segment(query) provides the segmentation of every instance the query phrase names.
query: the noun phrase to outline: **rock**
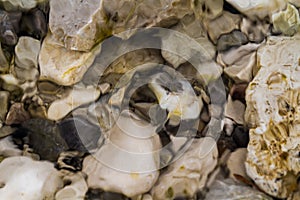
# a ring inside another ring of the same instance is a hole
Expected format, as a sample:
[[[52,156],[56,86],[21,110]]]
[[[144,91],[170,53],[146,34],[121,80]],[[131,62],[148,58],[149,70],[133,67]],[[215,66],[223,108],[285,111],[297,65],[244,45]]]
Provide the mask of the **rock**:
[[[85,199],[90,200],[100,200],[98,199],[105,200],[129,200],[131,199],[123,195],[118,193],[110,192],[103,191],[99,189],[93,189],[89,188],[89,189],[85,196]]]
[[[199,19],[204,18],[213,19],[221,15],[223,10],[223,0],[211,0],[213,1],[207,0],[191,0],[191,6],[194,11],[195,15]]]
[[[30,10],[34,8],[40,3],[42,3],[47,1],[49,0],[2,0],[0,4],[2,8],[3,8],[7,11],[25,11],[25,12]]]
[[[0,44],[0,73],[7,72],[9,69],[10,64],[7,57],[6,56],[4,51],[3,51],[1,43]]]
[[[286,10],[275,13],[272,16],[272,20],[275,31],[276,32],[280,32],[288,36],[293,36],[299,30],[300,20],[299,13],[296,7],[290,4],[288,4]]]
[[[232,98],[229,94],[225,108],[225,117],[231,118],[233,120],[238,124],[244,125],[244,115],[246,107],[243,103],[237,100],[232,100]]]
[[[0,35],[1,43],[6,44],[12,46],[16,44],[18,40],[18,37],[16,32],[14,28],[12,23],[11,22],[8,14],[6,11],[0,10]]]
[[[265,45],[258,50],[258,58],[261,68],[256,76],[249,86],[246,92],[246,97],[247,107],[245,115],[245,120],[250,128],[250,141],[248,145],[248,154],[246,164],[247,173],[263,191],[277,198],[286,198],[297,189],[297,179],[300,172],[299,157],[300,146],[299,141],[299,105],[298,103],[300,86],[299,81],[299,57],[300,51],[299,47],[300,41],[299,37],[270,37]]]
[[[240,30],[247,35],[248,38],[250,42],[261,43],[269,33],[270,25],[269,23],[263,21],[257,20],[251,20],[245,17],[244,17],[240,25]]]
[[[47,115],[48,119],[57,121],[63,118],[69,113],[76,108],[82,105],[96,101],[99,97],[100,95],[100,91],[98,88],[90,87],[83,87],[79,86],[81,87],[75,87],[64,96],[60,99],[56,100],[52,102],[48,109]]]
[[[223,130],[227,136],[231,136],[233,131],[234,131],[234,127],[235,129],[234,125],[236,124],[232,119],[225,117],[224,122],[224,128]]]
[[[120,115],[117,121],[107,134],[109,138],[101,148],[94,154],[85,158],[83,164],[83,171],[88,176],[87,181],[89,188],[100,188],[106,191],[116,192],[121,193],[129,197],[131,197],[142,194],[150,190],[156,181],[159,174],[158,170],[159,166],[159,158],[158,151],[161,146],[158,135],[156,135],[154,127],[143,120],[130,111],[124,110]]]
[[[300,8],[300,1],[298,0],[289,0],[287,1],[298,8],[299,6]]]
[[[253,189],[250,187],[242,185],[235,183],[230,179],[227,179],[223,181],[218,180],[213,184],[205,198],[205,200],[214,200],[218,199],[218,200],[239,199],[245,199],[266,200],[272,200],[272,198],[257,190]]]
[[[84,153],[76,151],[72,150],[74,151],[68,151],[60,153],[56,163],[56,168],[60,170],[65,170],[66,172],[66,174],[73,174],[69,172],[73,172],[75,173],[82,170],[82,164]],[[70,149],[72,149],[71,147]]]
[[[20,124],[25,121],[29,119],[30,117],[29,113],[24,109],[24,104],[22,103],[15,103],[13,104],[12,104],[7,115],[5,122],[6,125]]]
[[[85,0],[71,0],[65,1],[55,0],[51,0],[50,3],[49,26],[51,32],[56,40],[63,44],[66,49],[66,51],[70,50],[83,51],[88,52],[94,47],[97,42],[102,41],[106,37],[112,33],[106,27],[105,20],[107,20],[107,16],[103,13],[107,13],[102,8],[103,1],[97,0],[93,0],[89,1]]]
[[[217,159],[218,155],[217,147],[215,141],[209,137],[199,139],[195,139],[189,148],[180,158],[170,165],[168,166],[167,170],[160,175],[159,179],[151,191],[153,199],[160,200],[173,199],[176,197],[192,197],[200,188],[200,190],[204,188],[206,183],[208,174],[213,171],[217,163]]]
[[[241,16],[239,15],[233,14],[229,12],[225,11],[222,14],[222,15],[215,19],[210,21],[208,20],[204,22],[207,30],[207,32],[210,38],[214,44],[217,44],[217,41],[220,36],[231,32],[235,29],[238,29],[241,21]]]
[[[0,165],[1,183],[3,183],[3,187],[0,189],[0,199],[29,199],[33,200],[48,199],[53,199],[56,191],[64,185],[59,175],[59,172],[55,169],[53,164],[49,162],[45,161],[33,161],[32,159],[22,156],[17,156],[4,159]]]
[[[40,79],[45,79],[53,81],[58,84],[63,85],[72,85],[80,81],[87,70],[92,64],[95,57],[95,53],[99,51],[99,46],[94,48],[91,52],[83,52],[67,50],[67,49],[59,45],[55,40],[52,35],[47,35],[43,42],[39,56],[40,74],[41,75]]]
[[[18,42],[15,48],[15,63],[16,65],[14,69],[16,74],[16,76],[19,80],[23,81],[27,80],[30,81],[37,80],[38,76],[39,76],[38,65],[38,57],[40,50],[40,41],[37,40],[30,37],[28,37],[22,36],[24,37],[20,37]]]
[[[101,136],[101,131],[99,127],[91,123],[87,120],[82,117],[72,117],[74,118],[70,118],[62,120],[58,125],[58,127],[60,131],[61,136],[63,137],[70,148],[71,149],[76,150],[80,152],[88,152],[97,148],[98,144],[98,141]]]
[[[254,19],[258,18],[262,20],[266,17],[271,17],[272,14],[281,10],[285,9],[286,7],[287,2],[284,0],[276,0],[272,1],[264,0],[225,0],[243,14],[250,18],[250,19]]]
[[[36,8],[32,10],[31,10],[28,12],[23,14],[21,21],[21,26],[20,28],[22,33],[29,35],[35,38],[40,40],[44,38],[46,35],[48,31],[48,27],[46,17],[44,13],[40,10]]]
[[[232,100],[238,100],[244,103],[245,101],[245,96],[246,90],[248,86],[248,84],[235,84],[231,87],[230,91],[230,95],[232,98]]]
[[[179,33],[171,31],[166,34],[170,35],[162,35],[162,54],[163,58],[173,65],[174,68],[176,68],[187,61],[191,59],[197,59],[197,63],[202,63],[212,61],[215,55],[215,48],[208,38],[207,34],[204,29],[202,23],[193,16],[188,15],[181,19],[177,25],[173,26],[171,30],[178,31]]]
[[[22,152],[18,147],[13,141],[12,137],[11,136],[7,136],[7,137],[0,139],[0,155],[6,157],[21,156],[22,154]],[[3,128],[2,126],[1,130]]]
[[[73,199],[83,200],[85,195],[88,190],[88,187],[83,174],[81,173],[77,173],[75,174],[67,175],[63,177],[63,181],[69,183],[71,183],[64,187],[55,194],[55,199],[58,200],[75,200]]]
[[[6,118],[6,114],[7,114],[9,107],[8,109],[9,104],[8,106],[9,102],[9,96],[10,96],[9,92],[5,91],[0,91],[0,121],[4,122]]]
[[[246,170],[245,166],[245,162],[247,157],[247,149],[245,148],[239,148],[230,154],[230,155],[227,161],[227,166],[229,170],[230,174],[230,178],[238,182],[239,182],[235,177],[235,175],[237,175],[247,178]]]
[[[16,128],[9,126],[4,126],[0,128],[0,138],[3,138],[14,133],[16,130]]]
[[[243,126],[239,126],[235,127],[235,128],[233,132],[232,137],[234,141],[237,145],[238,147],[242,148],[246,148],[248,146],[249,140],[249,130]]]
[[[224,51],[231,48],[232,47],[238,47],[247,43],[248,41],[247,36],[243,33],[237,30],[235,30],[230,33],[226,34],[220,36],[217,42],[217,50],[220,51]]]
[[[48,120],[42,119],[31,119],[21,124],[23,129],[19,130],[18,134],[15,133],[15,138],[19,134],[24,135],[24,132],[27,133],[28,141],[29,146],[33,149],[33,151],[39,155],[41,159],[46,160],[52,161],[52,162],[56,161],[59,156],[60,153],[69,149],[68,145],[67,144],[60,134],[60,133],[56,125],[52,122]]]

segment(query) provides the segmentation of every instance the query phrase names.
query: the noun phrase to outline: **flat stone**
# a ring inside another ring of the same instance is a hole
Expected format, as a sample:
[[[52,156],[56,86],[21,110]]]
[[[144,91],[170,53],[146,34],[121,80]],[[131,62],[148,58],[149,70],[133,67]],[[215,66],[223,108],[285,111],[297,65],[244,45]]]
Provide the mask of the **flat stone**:
[[[80,81],[87,70],[92,64],[95,57],[95,53],[99,51],[99,46],[94,49],[96,52],[93,51],[89,52],[83,52],[67,50],[67,49],[59,45],[55,40],[52,35],[48,34],[44,40],[42,45],[39,57],[40,73],[40,79],[50,80],[60,85],[72,85]]]

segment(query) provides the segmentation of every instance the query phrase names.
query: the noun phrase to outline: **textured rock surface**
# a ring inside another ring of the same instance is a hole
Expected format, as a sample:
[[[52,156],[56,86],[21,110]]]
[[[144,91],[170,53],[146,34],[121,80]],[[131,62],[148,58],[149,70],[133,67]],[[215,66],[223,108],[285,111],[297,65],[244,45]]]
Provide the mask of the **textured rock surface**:
[[[2,0],[0,3],[0,4],[5,10],[10,11],[15,11],[19,10],[23,11],[27,11],[31,9],[36,7],[39,3],[47,2],[49,0]]]
[[[57,0],[50,0],[50,7],[49,26],[50,30],[56,39],[64,45],[67,49],[71,50],[86,51],[90,51],[95,44],[100,40],[104,39],[101,27],[104,28],[104,24],[105,16],[103,12],[101,4],[103,2],[100,0],[69,0],[65,1]]]
[[[218,155],[217,147],[215,142],[212,138],[206,137],[207,138],[195,139],[189,149],[185,154],[168,167],[167,171],[166,171],[160,176],[158,181],[151,191],[153,199],[160,200],[173,199],[176,197],[191,197],[195,194],[197,190],[204,188],[206,183],[208,174],[213,171],[217,163],[217,159]]]
[[[30,158],[17,156],[4,159],[0,165],[1,183],[3,183],[3,186],[0,190],[0,199],[29,199],[33,200],[48,199],[53,199],[55,193],[63,184],[58,172],[54,167],[52,163],[46,161],[42,162],[38,161],[34,161]]]
[[[297,178],[300,172],[299,157],[300,146],[299,133],[299,98],[300,84],[298,78],[300,74],[299,67],[299,57],[300,51],[299,46],[300,42],[299,38],[294,37],[290,38],[286,37],[271,37],[266,44],[258,50],[258,58],[261,68],[257,75],[248,87],[246,95],[247,107],[245,117],[246,121],[250,127],[250,141],[248,147],[248,154],[246,164],[247,173],[256,183],[259,187],[269,194],[281,198],[287,198],[297,187]]]
[[[47,79],[55,82],[61,85],[72,85],[81,80],[84,74],[87,70],[92,64],[94,60],[95,56],[94,54],[99,50],[97,46],[94,51],[88,52],[83,52],[67,50],[67,49],[59,45],[55,40],[52,35],[47,35],[42,45],[39,57],[40,72],[41,74],[40,79]]]

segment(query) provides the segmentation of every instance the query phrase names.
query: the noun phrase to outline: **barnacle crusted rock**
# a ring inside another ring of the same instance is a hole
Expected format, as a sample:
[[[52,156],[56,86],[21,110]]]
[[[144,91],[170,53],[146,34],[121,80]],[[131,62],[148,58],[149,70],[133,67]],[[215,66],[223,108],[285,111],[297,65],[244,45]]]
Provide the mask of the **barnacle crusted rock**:
[[[300,171],[299,153],[300,151],[300,136],[299,132],[300,124],[300,83],[298,78],[300,75],[299,60],[300,50],[299,46],[300,42],[299,36],[290,38],[288,37],[270,37],[265,45],[258,50],[258,64],[261,68],[257,75],[248,87],[246,96],[247,106],[245,117],[246,121],[251,128],[249,133],[250,135],[250,141],[248,147],[248,154],[246,164],[247,174],[255,181],[258,186],[270,195],[281,198],[287,198],[297,187],[297,181]]]

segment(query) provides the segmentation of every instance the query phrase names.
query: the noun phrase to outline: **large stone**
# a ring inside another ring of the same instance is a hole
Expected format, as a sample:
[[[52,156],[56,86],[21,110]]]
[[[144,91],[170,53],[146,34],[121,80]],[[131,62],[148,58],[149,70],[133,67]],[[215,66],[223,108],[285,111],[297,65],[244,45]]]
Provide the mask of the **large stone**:
[[[40,78],[50,80],[58,84],[63,85],[72,85],[80,81],[87,70],[92,64],[94,60],[96,52],[100,51],[99,50],[100,46],[95,47],[92,51],[88,52],[82,52],[69,50],[58,44],[55,40],[51,34],[46,36],[42,45],[39,57],[40,73],[41,74]]]
[[[247,107],[245,117],[246,122],[251,129],[249,133],[250,139],[248,146],[248,154],[246,164],[247,173],[263,191],[271,195],[280,198],[286,198],[297,189],[297,181],[300,171],[299,157],[300,145],[300,114],[299,110],[300,92],[300,83],[299,79],[300,73],[299,67],[300,49],[300,41],[299,37],[270,37],[265,45],[258,50],[258,63],[261,67],[258,73],[247,89],[246,96]]]
[[[90,51],[95,44],[103,39],[107,35],[111,35],[105,31],[105,18],[104,11],[101,6],[102,0],[63,0],[65,1],[57,0],[51,0],[50,4],[49,27],[55,38],[64,45],[67,49],[71,50],[84,51]]]

